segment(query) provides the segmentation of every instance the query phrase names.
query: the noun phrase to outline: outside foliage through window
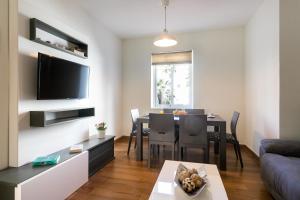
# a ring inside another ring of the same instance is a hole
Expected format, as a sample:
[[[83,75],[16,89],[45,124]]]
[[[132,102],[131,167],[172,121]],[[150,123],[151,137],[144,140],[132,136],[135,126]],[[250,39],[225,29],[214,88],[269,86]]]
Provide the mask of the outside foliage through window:
[[[164,54],[164,59],[155,59],[159,61],[157,62],[153,63],[154,59],[152,54],[152,107],[159,108],[192,108],[192,78],[193,76],[192,71],[191,52],[184,52],[182,53],[189,54],[187,58],[183,59],[179,59],[180,57],[180,51],[175,53]],[[170,59],[173,55],[172,63],[169,59],[166,59],[166,54]]]

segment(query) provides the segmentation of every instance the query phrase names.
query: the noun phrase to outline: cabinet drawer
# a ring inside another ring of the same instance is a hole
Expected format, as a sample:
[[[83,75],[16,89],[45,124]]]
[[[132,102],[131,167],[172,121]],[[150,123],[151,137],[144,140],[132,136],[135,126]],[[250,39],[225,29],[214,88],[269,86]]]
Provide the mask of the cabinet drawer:
[[[91,160],[90,158],[89,163],[89,176],[91,176],[97,172],[98,170],[102,168],[108,163],[112,160],[114,159],[114,150],[115,149],[112,148],[108,149],[100,155],[96,157],[95,157]]]
[[[113,149],[114,147],[114,141],[112,140],[110,140],[105,143],[97,146],[92,149],[89,150],[89,159],[92,160],[96,157],[98,157],[108,150],[109,149]]]
[[[66,198],[88,181],[88,152],[83,152],[72,158],[59,164],[52,168],[19,184],[16,189],[16,199],[29,200],[39,199],[44,200],[61,200]]]

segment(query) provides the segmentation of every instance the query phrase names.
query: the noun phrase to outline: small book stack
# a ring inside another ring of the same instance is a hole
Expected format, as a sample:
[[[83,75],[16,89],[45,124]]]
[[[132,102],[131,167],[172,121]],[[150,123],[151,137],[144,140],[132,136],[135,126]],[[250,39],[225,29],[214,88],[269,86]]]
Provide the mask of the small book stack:
[[[33,167],[42,166],[52,165],[56,165],[59,161],[60,159],[60,155],[51,155],[49,156],[39,157],[35,159],[32,163]]]
[[[83,145],[81,144],[77,144],[79,145],[74,145],[70,147],[70,153],[79,153],[83,151]]]

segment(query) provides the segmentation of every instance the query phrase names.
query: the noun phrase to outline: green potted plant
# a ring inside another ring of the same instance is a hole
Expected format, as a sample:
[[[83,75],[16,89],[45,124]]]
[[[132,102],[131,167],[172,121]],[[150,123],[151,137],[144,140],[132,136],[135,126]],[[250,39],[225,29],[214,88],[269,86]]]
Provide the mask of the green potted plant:
[[[107,130],[107,124],[105,122],[101,122],[95,125],[97,130],[98,130],[98,138],[105,138],[106,128]]]

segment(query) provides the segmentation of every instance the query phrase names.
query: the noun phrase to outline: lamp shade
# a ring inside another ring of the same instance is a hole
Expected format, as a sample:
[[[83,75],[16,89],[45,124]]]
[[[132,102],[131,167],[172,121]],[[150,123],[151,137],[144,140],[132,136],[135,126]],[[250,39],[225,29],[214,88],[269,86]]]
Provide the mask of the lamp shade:
[[[162,47],[166,47],[175,46],[177,44],[177,40],[176,40],[175,36],[173,36],[167,33],[168,32],[164,32],[157,37],[155,39],[153,43],[155,46]]]

